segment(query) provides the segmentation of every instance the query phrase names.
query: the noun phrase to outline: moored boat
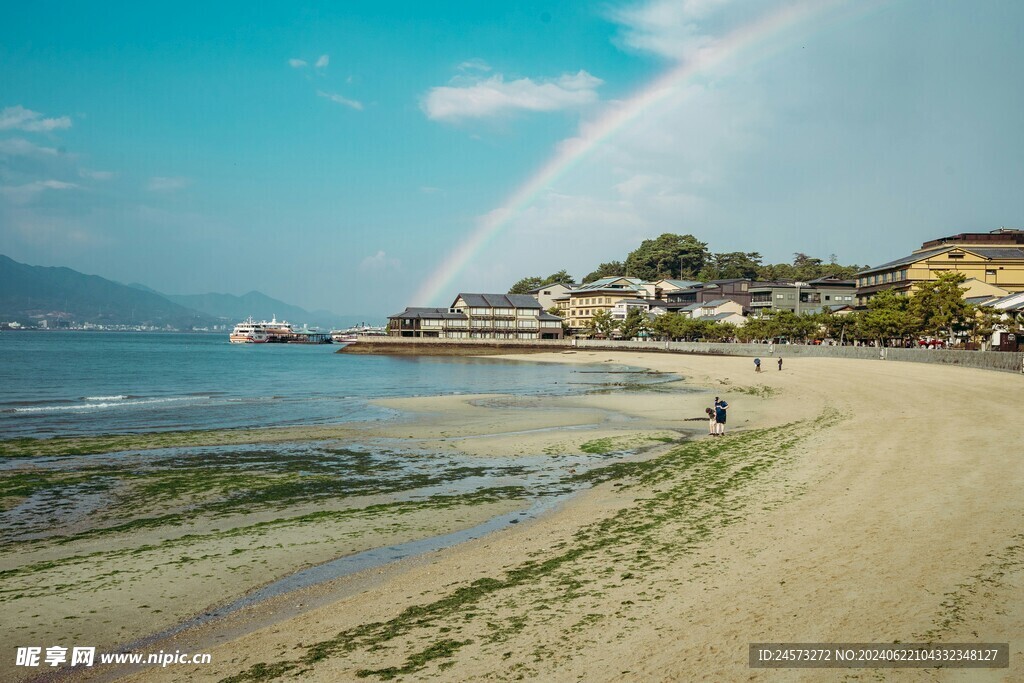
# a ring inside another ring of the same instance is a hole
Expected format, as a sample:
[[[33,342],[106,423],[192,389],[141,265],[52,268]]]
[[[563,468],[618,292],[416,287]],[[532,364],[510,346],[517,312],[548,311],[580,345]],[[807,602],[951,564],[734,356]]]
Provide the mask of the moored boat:
[[[387,336],[387,329],[382,326],[372,326],[365,323],[360,324],[343,330],[332,330],[330,334],[331,338],[336,342],[343,343],[352,343],[356,342],[362,337]]]
[[[285,321],[276,321],[276,314],[271,321],[256,321],[250,316],[243,322],[236,324],[229,337],[230,343],[284,343],[292,340],[296,334],[292,325]]]
[[[267,343],[269,336],[267,330],[267,325],[266,321],[256,322],[250,315],[246,320],[240,323],[236,324],[229,337],[230,343]]]

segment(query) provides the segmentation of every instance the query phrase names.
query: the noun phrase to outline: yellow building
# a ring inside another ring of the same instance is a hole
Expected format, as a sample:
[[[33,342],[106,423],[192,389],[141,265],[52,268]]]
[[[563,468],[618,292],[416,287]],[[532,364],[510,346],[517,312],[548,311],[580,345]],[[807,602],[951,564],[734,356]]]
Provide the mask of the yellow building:
[[[571,290],[556,299],[555,303],[563,312],[563,316],[571,330],[578,331],[587,328],[595,313],[601,310],[610,311],[620,301],[628,299],[645,299],[649,298],[644,281],[637,278],[621,277],[606,277]]]
[[[963,273],[968,279],[977,281],[978,293],[986,291],[985,284],[1009,292],[1024,292],[1024,231],[1002,228],[988,233],[963,233],[926,242],[909,256],[859,272],[857,276],[857,302],[862,305],[881,290],[894,289],[904,295],[911,293],[916,282],[936,280],[941,273],[952,271]]]

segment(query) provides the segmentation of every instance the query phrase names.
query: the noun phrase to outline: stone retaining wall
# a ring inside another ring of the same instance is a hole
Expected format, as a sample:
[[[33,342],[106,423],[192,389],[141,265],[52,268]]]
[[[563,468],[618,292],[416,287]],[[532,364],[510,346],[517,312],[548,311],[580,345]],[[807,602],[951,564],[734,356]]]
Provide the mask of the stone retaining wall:
[[[563,340],[514,340],[434,339],[390,337],[366,338],[340,351],[347,353],[381,353],[437,355],[498,354],[506,351],[523,352],[563,351],[573,348],[618,351],[626,350],[651,352],[760,357],[765,360],[766,369],[771,369],[768,364],[772,358],[823,357],[932,363],[1021,373],[1024,368],[1024,353],[863,347],[846,346],[743,344],[696,342],[621,341],[575,339]]]

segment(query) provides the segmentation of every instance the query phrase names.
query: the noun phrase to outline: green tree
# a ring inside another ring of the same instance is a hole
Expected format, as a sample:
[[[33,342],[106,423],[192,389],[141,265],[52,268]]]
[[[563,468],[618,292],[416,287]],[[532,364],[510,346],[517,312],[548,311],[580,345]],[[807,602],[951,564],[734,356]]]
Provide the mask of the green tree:
[[[762,258],[761,254],[757,252],[730,252],[712,254],[704,268],[699,273],[697,279],[703,281],[739,278],[756,279],[762,266],[761,262]]]
[[[650,330],[653,336],[662,340],[671,340],[676,338],[675,332],[678,320],[681,316],[676,313],[664,313],[664,314],[656,316],[650,325]]]
[[[719,342],[731,341],[737,337],[738,329],[736,325],[726,322],[710,322],[705,328],[704,332],[705,338],[710,341]]]
[[[621,261],[612,261],[605,263],[601,263],[596,270],[590,273],[583,278],[583,284],[587,284],[602,278],[607,277],[624,276],[626,272],[626,267]]]
[[[567,286],[571,286],[575,284],[574,279],[563,269],[544,278],[536,277],[526,277],[515,283],[509,291],[508,294],[525,294],[540,287],[555,284],[562,284]]]
[[[818,320],[823,334],[827,337],[838,341],[841,343],[847,339],[851,338],[855,330],[855,319],[849,314],[836,314],[826,307],[818,316]]]
[[[508,291],[509,294],[525,294],[538,287],[542,286],[542,278],[534,276],[535,277],[526,277],[516,282]]]
[[[646,312],[637,307],[629,309],[625,318],[619,328],[620,335],[625,339],[629,340],[640,336],[648,331],[649,327],[649,323]]]
[[[1002,323],[1002,312],[992,307],[986,306],[972,306],[967,323],[971,341],[980,344],[982,350],[986,350],[991,341],[991,337],[996,328]]]
[[[881,291],[869,300],[866,311],[862,313],[859,322],[859,332],[867,338],[875,340],[880,345],[887,345],[890,340],[907,338],[915,335],[920,327],[919,318],[911,312],[908,299],[891,289]]]
[[[709,257],[707,244],[699,241],[692,235],[681,235],[666,233],[653,240],[644,240],[641,245],[627,256],[625,263],[626,269],[630,276],[650,281],[667,278],[693,279],[705,266]]]
[[[614,320],[609,310],[605,309],[598,309],[592,316],[588,324],[588,330],[591,335],[599,335],[605,338],[610,338],[611,334],[618,326],[618,321]]]
[[[761,341],[766,341],[775,338],[775,326],[771,317],[766,315],[762,316],[752,316],[748,317],[745,324],[737,330],[737,336],[742,342]]]
[[[854,279],[856,274],[863,268],[857,265],[842,266],[837,263],[835,254],[831,255],[829,263],[825,263],[820,259],[799,252],[794,254],[793,263],[771,264],[760,266],[757,272],[756,279],[767,281],[792,280],[801,280],[806,281],[828,276],[833,276],[843,279]]]
[[[914,295],[910,298],[909,310],[917,318],[922,332],[937,336],[945,334],[950,343],[954,343],[957,330],[966,328],[972,313],[971,308],[964,299],[964,290],[960,287],[966,280],[966,276],[958,272],[944,272],[936,280],[916,283]]]

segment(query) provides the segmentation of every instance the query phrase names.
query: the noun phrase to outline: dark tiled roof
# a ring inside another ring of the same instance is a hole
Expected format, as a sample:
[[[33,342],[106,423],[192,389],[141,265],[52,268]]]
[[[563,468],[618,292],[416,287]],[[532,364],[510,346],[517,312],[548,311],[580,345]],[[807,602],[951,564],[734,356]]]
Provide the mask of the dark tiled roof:
[[[510,308],[539,309],[543,307],[533,296],[516,294],[492,294],[470,293],[460,293],[458,298],[462,298],[470,308]]]
[[[858,276],[891,269],[897,266],[913,263],[950,250],[956,247],[951,245],[914,254],[858,272]]]
[[[562,319],[561,317],[551,314],[545,311],[538,314],[538,320],[547,321],[561,321]]]
[[[641,288],[644,282],[638,278],[631,278],[623,276],[614,276],[602,278],[587,284],[582,285],[575,289],[574,292],[585,291],[597,291],[605,289],[609,289],[617,291],[622,291],[628,289],[632,289],[636,290]],[[624,280],[629,283],[629,287],[611,284],[620,280]]]
[[[975,254],[987,259],[1024,259],[1024,248],[1008,247],[979,247],[968,245],[948,244],[941,247],[912,254],[897,260],[858,272],[858,276],[891,269],[895,267],[912,263],[943,253],[953,250],[959,250]]]
[[[811,280],[807,283],[813,286],[849,286],[851,287],[856,285],[856,281],[852,280],[837,278],[829,276],[825,276]]]
[[[1000,247],[963,247],[964,251],[968,251],[979,255],[989,259],[1024,259],[1024,248]]]
[[[466,319],[466,315],[462,313],[454,313],[445,308],[408,307],[402,312],[387,317],[390,319],[397,319],[401,318],[408,319]]]

